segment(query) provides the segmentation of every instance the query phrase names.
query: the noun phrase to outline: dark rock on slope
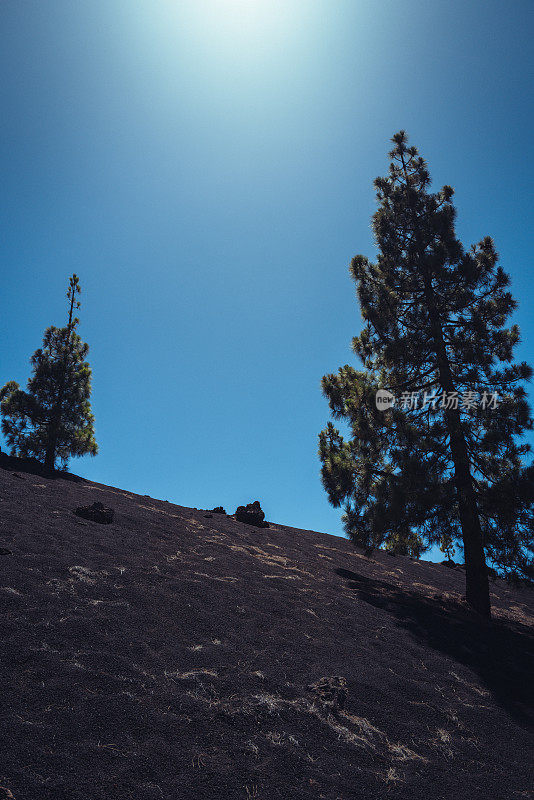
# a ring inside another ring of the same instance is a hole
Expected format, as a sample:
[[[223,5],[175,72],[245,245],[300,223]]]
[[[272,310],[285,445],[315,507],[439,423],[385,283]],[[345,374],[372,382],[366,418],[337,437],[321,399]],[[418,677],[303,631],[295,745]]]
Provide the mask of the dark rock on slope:
[[[239,506],[235,513],[235,519],[246,524],[262,528],[270,526],[265,521],[265,515],[262,509],[259,501],[255,501],[243,506]]]
[[[114,517],[114,512],[111,508],[107,508],[100,502],[94,502],[93,504],[76,508],[74,513],[78,516],[87,520],[103,524],[112,524]]]
[[[533,598],[529,589],[513,590],[499,580],[491,584],[494,618],[489,624],[476,619],[462,603],[465,574],[442,566],[378,553],[368,559],[343,539],[271,523],[270,530],[258,530],[221,515],[208,519],[198,511],[66,476],[50,479],[13,465],[0,470],[0,546],[12,553],[0,559],[0,679],[1,683],[0,784],[5,795],[16,800],[247,800],[408,798],[412,800],[527,799],[531,787]],[[117,512],[112,528],[80,519],[70,510],[96,499]],[[12,475],[13,468],[26,476],[22,482]],[[336,685],[320,680],[335,675]]]
[[[307,688],[316,702],[332,709],[338,710],[342,708],[345,704],[348,692],[346,678],[339,676],[321,678],[318,682],[308,685]]]

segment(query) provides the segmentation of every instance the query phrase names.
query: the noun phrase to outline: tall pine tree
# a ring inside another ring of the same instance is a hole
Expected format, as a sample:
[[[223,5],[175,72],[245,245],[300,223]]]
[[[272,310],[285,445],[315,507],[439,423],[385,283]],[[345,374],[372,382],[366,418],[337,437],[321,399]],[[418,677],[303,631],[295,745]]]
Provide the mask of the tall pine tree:
[[[417,553],[435,543],[449,549],[456,542],[463,547],[466,569],[466,601],[485,617],[491,615],[486,557],[503,572],[526,578],[533,577],[534,535],[534,467],[524,464],[530,446],[520,440],[533,424],[523,384],[533,373],[527,363],[514,363],[513,352],[519,340],[518,326],[505,324],[517,305],[508,289],[510,278],[499,265],[493,242],[488,236],[465,252],[455,233],[451,186],[431,194],[427,165],[402,131],[394,136],[389,174],[374,181],[379,205],[372,222],[379,253],[375,264],[360,254],[352,260],[350,270],[356,286],[365,327],[352,343],[365,368],[362,372],[348,365],[322,379],[323,390],[335,418],[346,421],[351,435],[346,440],[330,421],[319,437],[322,481],[333,506],[345,505],[344,524],[353,542],[369,549],[384,545],[393,551]],[[397,400],[386,410],[378,409],[375,401],[378,388],[390,391]]]
[[[79,279],[75,274],[70,278],[67,295],[68,303],[68,322],[65,328],[50,327],[45,331],[42,347],[35,352],[31,359],[33,373],[24,392],[15,381],[8,382],[0,391],[0,408],[2,416],[2,430],[13,455],[24,457],[34,457],[42,461],[47,469],[54,470],[58,458],[65,469],[70,456],[96,455],[98,449],[94,436],[94,420],[90,404],[91,382],[91,369],[86,359],[89,348],[75,331],[80,321],[73,313],[81,306],[76,296],[80,293]]]

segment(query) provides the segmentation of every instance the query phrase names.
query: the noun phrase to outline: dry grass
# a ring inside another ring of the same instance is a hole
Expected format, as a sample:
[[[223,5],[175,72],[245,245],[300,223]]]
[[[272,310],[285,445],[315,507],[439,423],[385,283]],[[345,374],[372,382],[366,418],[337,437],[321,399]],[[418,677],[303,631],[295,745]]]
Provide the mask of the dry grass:
[[[258,546],[252,545],[248,546],[238,545],[229,545],[229,548],[235,552],[243,553],[255,559],[268,566],[275,567],[286,570],[290,570],[309,577],[314,577],[311,573],[296,566],[292,565],[288,557],[278,556],[270,553]],[[266,577],[276,577],[274,576],[263,576]]]
[[[218,675],[216,671],[205,668],[198,668],[186,672],[172,671],[164,671],[165,677],[170,678],[176,678],[180,680],[196,679],[200,676],[204,676],[217,677]]]

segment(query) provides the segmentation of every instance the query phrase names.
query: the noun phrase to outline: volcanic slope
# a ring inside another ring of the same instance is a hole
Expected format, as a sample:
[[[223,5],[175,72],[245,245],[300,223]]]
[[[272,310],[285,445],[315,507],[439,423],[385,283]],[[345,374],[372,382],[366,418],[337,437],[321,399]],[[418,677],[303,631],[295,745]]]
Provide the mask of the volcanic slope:
[[[532,797],[532,720],[533,595],[531,589],[513,589],[499,579],[491,583],[494,617],[490,623],[477,619],[463,604],[464,572],[378,551],[369,559],[342,538],[272,523],[268,529],[252,528],[229,517],[180,506],[68,476],[47,478],[18,461],[2,457],[0,472],[0,547],[1,665],[0,800],[164,800],[208,798],[273,800],[379,798],[503,800]],[[346,680],[347,702],[328,706],[310,687],[322,678],[335,676]],[[73,509],[97,501],[115,509],[114,523],[103,525],[74,516]]]

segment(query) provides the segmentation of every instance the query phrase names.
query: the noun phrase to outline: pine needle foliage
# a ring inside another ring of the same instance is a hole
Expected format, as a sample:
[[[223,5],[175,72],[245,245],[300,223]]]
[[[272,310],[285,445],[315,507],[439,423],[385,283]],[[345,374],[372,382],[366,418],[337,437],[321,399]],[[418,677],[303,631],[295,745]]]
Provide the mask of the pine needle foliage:
[[[31,357],[32,373],[27,385],[27,391],[23,391],[15,381],[8,382],[0,391],[0,408],[2,416],[2,430],[12,455],[37,458],[50,470],[54,469],[58,460],[65,469],[71,456],[96,455],[98,449],[94,434],[94,419],[90,405],[91,383],[91,370],[87,360],[89,346],[81,340],[76,330],[80,320],[73,313],[81,307],[77,297],[80,293],[79,279],[75,274],[70,277],[67,295],[68,305],[68,321],[66,327],[60,328],[51,325],[45,332],[42,346]]]
[[[528,364],[514,362],[514,350],[520,338],[518,325],[506,323],[517,305],[509,290],[510,278],[498,263],[498,255],[490,236],[466,250],[456,236],[453,190],[449,185],[432,194],[428,166],[402,130],[394,136],[388,175],[375,180],[378,208],[372,220],[378,252],[375,264],[362,255],[354,257],[349,268],[355,282],[364,325],[352,344],[365,369],[359,371],[347,365],[321,379],[334,419],[343,420],[350,431],[346,439],[330,421],[319,437],[322,482],[333,506],[344,506],[344,527],[353,541],[369,551],[379,546],[417,556],[435,543],[450,551],[456,542],[463,550],[466,566],[466,599],[481,615],[490,615],[486,557],[502,572],[523,578],[533,578],[534,534],[534,466],[527,464],[530,448],[523,435],[534,426],[524,384],[533,374]],[[397,401],[387,411],[377,409],[374,396],[380,387],[393,393]],[[410,393],[416,394],[416,409],[405,402]]]

